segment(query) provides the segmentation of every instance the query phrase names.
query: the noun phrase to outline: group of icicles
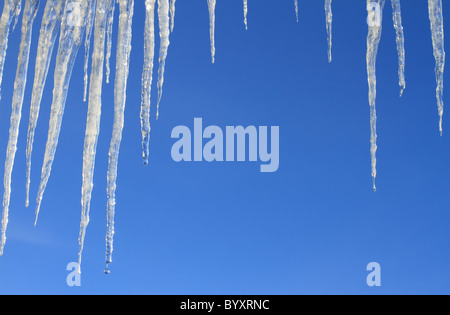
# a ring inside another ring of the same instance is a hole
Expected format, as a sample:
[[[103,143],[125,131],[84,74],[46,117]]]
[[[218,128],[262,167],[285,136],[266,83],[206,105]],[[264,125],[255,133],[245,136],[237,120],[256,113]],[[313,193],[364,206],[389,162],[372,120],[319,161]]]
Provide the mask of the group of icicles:
[[[86,230],[88,224],[97,141],[99,133],[101,110],[101,95],[104,65],[106,69],[106,82],[109,82],[112,33],[116,0],[51,0],[47,0],[41,24],[36,61],[26,148],[27,177],[26,186],[26,207],[29,203],[29,192],[32,148],[40,105],[56,38],[59,32],[59,42],[54,75],[54,86],[48,134],[40,184],[36,201],[36,224],[43,195],[50,173],[58,141],[71,75],[79,47],[85,36],[84,91],[84,101],[88,93],[88,66],[91,36],[94,29],[94,44],[91,61],[87,120],[83,155],[82,188],[82,211],[79,238],[78,260],[80,265]],[[116,183],[119,150],[124,122],[124,113],[130,58],[134,0],[117,0],[120,8],[116,58],[116,67],[114,89],[114,123],[109,153],[109,161],[107,177],[107,193],[106,274],[112,259],[113,245]],[[162,94],[165,62],[169,45],[169,36],[174,27],[175,0],[145,0],[144,65],[142,79],[141,121],[144,165],[148,163],[150,130],[150,110],[151,90],[155,52],[155,15],[156,1],[160,40],[158,80],[157,117]],[[21,32],[21,40],[12,103],[11,121],[5,166],[3,208],[0,250],[2,256],[6,239],[11,187],[11,176],[17,145],[19,127],[26,83],[33,24],[41,0],[25,0]],[[375,101],[376,97],[376,57],[382,31],[381,22],[385,0],[366,0],[368,13],[367,68],[369,91],[373,187],[375,191],[377,138]],[[445,61],[442,4],[442,0],[428,0],[434,55],[436,62],[437,100],[440,120],[439,127],[442,134],[443,98],[443,74]],[[2,80],[10,26],[14,29],[21,11],[22,0],[5,0],[0,23],[0,89]],[[400,0],[392,0],[394,26],[396,31],[399,66],[399,83],[402,95],[405,86],[405,58],[404,39],[401,15]],[[331,63],[332,33],[332,0],[325,0],[326,26],[328,41],[328,58]],[[216,0],[207,0],[210,22],[211,57],[214,63],[215,53],[214,35]],[[247,26],[248,0],[243,0],[245,28]],[[294,0],[295,12],[298,20],[299,9],[298,0]]]

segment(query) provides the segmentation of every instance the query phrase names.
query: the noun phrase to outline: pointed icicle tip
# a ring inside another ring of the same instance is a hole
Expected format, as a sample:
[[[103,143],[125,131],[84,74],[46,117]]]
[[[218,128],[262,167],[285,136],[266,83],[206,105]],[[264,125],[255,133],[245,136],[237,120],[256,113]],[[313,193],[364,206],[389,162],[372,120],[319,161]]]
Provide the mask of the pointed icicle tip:
[[[328,62],[331,63],[332,61],[332,22],[333,18],[332,9],[332,0],[325,0],[325,5],[326,25],[327,36],[328,48]]]
[[[396,31],[396,38],[398,57],[398,71],[400,91],[400,97],[401,97],[406,86],[405,79],[405,48],[404,43],[405,41],[403,28],[402,24],[401,9],[400,0],[391,0],[392,5],[393,17],[393,21],[394,27]]]
[[[41,203],[38,199],[36,202],[35,218],[34,225],[35,228],[37,225],[37,223],[39,215]]]
[[[173,32],[174,28],[175,15],[175,11],[176,5],[175,7],[176,0],[171,0],[170,3],[170,17],[171,23],[170,28],[170,32]]]
[[[244,19],[245,29],[248,30],[248,22],[247,18],[248,12],[248,0],[243,0],[244,14]]]
[[[211,54],[212,62],[214,65],[215,61],[215,12],[216,0],[207,0],[209,13],[210,27],[210,34],[211,50]]]
[[[435,67],[436,85],[436,94],[439,117],[440,117],[439,126],[440,131],[442,135],[442,120],[444,109],[443,97],[444,79],[445,55],[444,35],[443,18],[443,13],[442,0],[428,0],[429,15],[432,39],[433,48],[433,52],[435,59],[436,63]]]

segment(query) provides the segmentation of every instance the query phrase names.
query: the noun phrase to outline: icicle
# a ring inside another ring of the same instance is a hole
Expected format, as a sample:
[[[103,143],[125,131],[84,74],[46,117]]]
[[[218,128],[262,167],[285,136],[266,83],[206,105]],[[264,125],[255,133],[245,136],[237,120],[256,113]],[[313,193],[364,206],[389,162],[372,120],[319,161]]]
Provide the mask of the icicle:
[[[436,95],[438,108],[439,118],[440,116],[439,125],[439,129],[442,136],[443,129],[442,127],[444,106],[443,101],[443,88],[444,68],[445,62],[444,39],[443,19],[442,8],[442,0],[428,0],[429,16],[431,25],[432,39],[434,55],[436,62],[435,70],[437,87],[436,90]]]
[[[115,3],[116,1],[114,0],[108,12],[107,29],[107,34],[106,55],[106,83],[109,83],[110,79],[110,60],[112,48],[112,37],[113,27],[115,8]]]
[[[87,95],[88,81],[88,66],[90,50],[90,45],[92,32],[95,18],[96,2],[96,0],[93,0],[87,16],[86,28],[85,49],[84,73],[84,88],[83,101],[86,102]]]
[[[298,24],[299,21],[299,11],[298,0],[294,0],[295,11],[296,15],[296,20]]]
[[[41,175],[41,180],[36,201],[36,216],[35,225],[37,221],[43,196],[50,174],[58,142],[65,105],[67,98],[68,89],[74,64],[82,39],[85,29],[88,10],[91,5],[93,0],[67,0],[63,14],[59,44],[54,76],[54,81],[53,98],[49,123],[48,135]]]
[[[143,154],[144,164],[148,165],[150,133],[150,116],[151,94],[151,90],[153,71],[154,64],[155,44],[154,16],[155,0],[146,0],[146,13],[144,39],[144,65],[142,77],[142,86],[141,109],[140,117],[141,123]]]
[[[212,63],[216,62],[215,61],[215,12],[216,0],[207,0],[209,12],[210,28],[210,35],[211,49]]]
[[[169,37],[170,32],[169,27],[169,0],[158,0],[158,18],[159,24],[160,42],[159,59],[158,80],[157,84],[158,90],[157,111],[156,116],[157,120],[159,116],[159,106],[162,96],[162,91],[164,79],[165,65],[169,44],[170,44]]]
[[[102,102],[101,98],[103,78],[103,71],[105,56],[105,49],[107,22],[107,16],[113,0],[98,0],[95,19],[94,40],[94,49],[92,55],[92,66],[90,80],[88,109],[86,127],[83,155],[82,197],[81,200],[82,207],[80,228],[79,241],[79,257],[78,262],[81,266],[81,259],[84,246],[84,241],[89,220],[90,204],[92,192],[96,150],[100,128],[101,106]]]
[[[28,65],[32,34],[32,27],[35,19],[39,4],[39,0],[26,0],[25,8],[22,23],[22,33],[18,61],[16,76],[14,84],[14,90],[12,103],[11,120],[9,134],[9,139],[7,147],[5,166],[4,181],[3,211],[2,222],[2,234],[0,244],[0,255],[2,255],[6,239],[6,230],[8,222],[8,216],[11,191],[11,178],[15,156],[17,148],[17,144],[22,108],[27,77]]]
[[[405,79],[405,55],[404,38],[404,34],[402,24],[400,0],[391,0],[393,12],[393,17],[394,27],[396,31],[396,39],[398,55],[398,59],[399,67],[398,71],[399,79],[400,92],[400,96],[402,96],[406,86]]]
[[[108,198],[107,209],[106,257],[106,266],[105,273],[109,273],[108,265],[112,262],[114,227],[115,205],[115,195],[117,174],[119,151],[124,123],[124,112],[126,100],[126,94],[127,82],[129,71],[132,30],[132,20],[134,12],[134,0],[122,0],[120,4],[119,31],[118,38],[116,70],[115,87],[115,106],[114,123],[111,141],[109,151],[109,157],[107,181],[107,194]],[[154,0],[150,1],[146,1],[146,8],[148,9],[149,2],[153,2],[152,4],[154,9]],[[146,26],[146,32],[149,30]],[[150,11],[154,14],[153,10]]]
[[[243,0],[244,12],[244,22],[246,30],[248,29],[247,15],[248,13],[248,0]]]
[[[325,0],[326,21],[327,36],[328,44],[328,61],[332,63],[332,21],[333,17],[332,12],[332,0]]]
[[[21,2],[16,0],[4,0],[4,5],[2,15],[0,21],[0,93],[1,91],[2,80],[6,54],[8,43],[9,31],[11,23],[13,18],[18,16],[20,14],[21,6]],[[1,98],[1,92],[0,94],[0,100]]]
[[[176,0],[171,0],[170,3],[170,9],[171,25],[171,31],[172,33],[174,29],[175,13],[175,6]]]
[[[64,8],[65,0],[48,0],[44,11],[38,44],[36,59],[35,72],[31,104],[27,139],[26,158],[27,169],[26,174],[26,197],[25,206],[28,207],[29,203],[29,194],[31,170],[31,158],[35,131],[39,114],[40,106],[44,88],[50,63],[55,41],[60,28],[60,23],[61,13]]]
[[[369,91],[370,118],[371,140],[371,161],[373,184],[374,191],[376,191],[375,178],[376,180],[376,164],[377,138],[376,123],[377,119],[376,112],[376,59],[378,50],[378,46],[381,38],[382,30],[382,11],[386,0],[367,0],[367,8],[369,16],[367,20],[369,27],[367,41],[367,68]]]

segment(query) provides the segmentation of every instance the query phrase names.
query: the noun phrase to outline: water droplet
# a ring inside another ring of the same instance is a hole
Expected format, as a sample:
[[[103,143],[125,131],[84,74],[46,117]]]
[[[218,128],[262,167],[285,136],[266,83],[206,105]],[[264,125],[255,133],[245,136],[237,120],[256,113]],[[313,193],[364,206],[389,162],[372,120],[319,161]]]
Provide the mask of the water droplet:
[[[105,274],[108,275],[110,274],[110,271],[107,267],[104,271]]]

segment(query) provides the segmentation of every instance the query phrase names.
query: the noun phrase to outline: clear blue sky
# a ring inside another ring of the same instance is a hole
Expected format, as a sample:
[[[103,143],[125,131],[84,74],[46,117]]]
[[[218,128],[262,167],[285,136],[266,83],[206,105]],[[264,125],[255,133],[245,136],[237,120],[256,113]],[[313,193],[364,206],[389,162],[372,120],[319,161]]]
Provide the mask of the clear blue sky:
[[[450,293],[450,137],[449,116],[444,113],[444,136],[439,136],[435,91],[434,62],[426,1],[402,1],[406,46],[406,88],[403,98],[398,97],[397,55],[390,3],[386,4],[377,68],[378,80],[378,191],[374,193],[371,186],[369,140],[369,113],[365,55],[367,30],[365,1],[333,0],[333,62],[328,64],[323,1],[300,0],[300,23],[296,25],[293,1],[249,0],[248,31],[244,31],[242,1],[218,1],[216,23],[216,64],[210,64],[208,13],[206,0],[188,1],[179,0],[166,68],[166,77],[159,121],[154,120],[156,108],[152,107],[151,157],[147,168],[142,165],[140,122],[140,80],[142,71],[144,10],[142,2],[136,0],[126,118],[119,164],[114,262],[109,277],[103,273],[104,263],[106,212],[106,172],[113,117],[113,85],[104,85],[101,127],[97,155],[93,199],[83,258],[82,287],[73,289],[66,285],[66,265],[77,259],[80,212],[82,157],[87,107],[82,101],[83,83],[83,48],[79,54],[73,75],[53,170],[43,201],[38,226],[34,228],[34,201],[25,209],[25,146],[36,48],[43,3],[35,25],[29,74],[14,170],[8,238],[4,256],[0,258],[0,293],[40,293],[79,294],[83,293],[190,294],[319,294]],[[178,125],[193,126],[194,117],[202,117],[204,125],[280,126],[280,167],[277,173],[259,173],[259,163],[177,163],[171,160],[171,130]],[[3,175],[13,87],[20,36],[20,25],[10,37],[0,105],[0,171]],[[53,84],[54,59],[44,96],[33,155],[31,201],[36,196],[46,139]],[[369,288],[366,284],[366,264],[374,261],[380,263],[382,270],[382,288]],[[444,2],[445,33],[450,35],[450,7]],[[450,104],[449,74],[445,73],[445,104]]]

